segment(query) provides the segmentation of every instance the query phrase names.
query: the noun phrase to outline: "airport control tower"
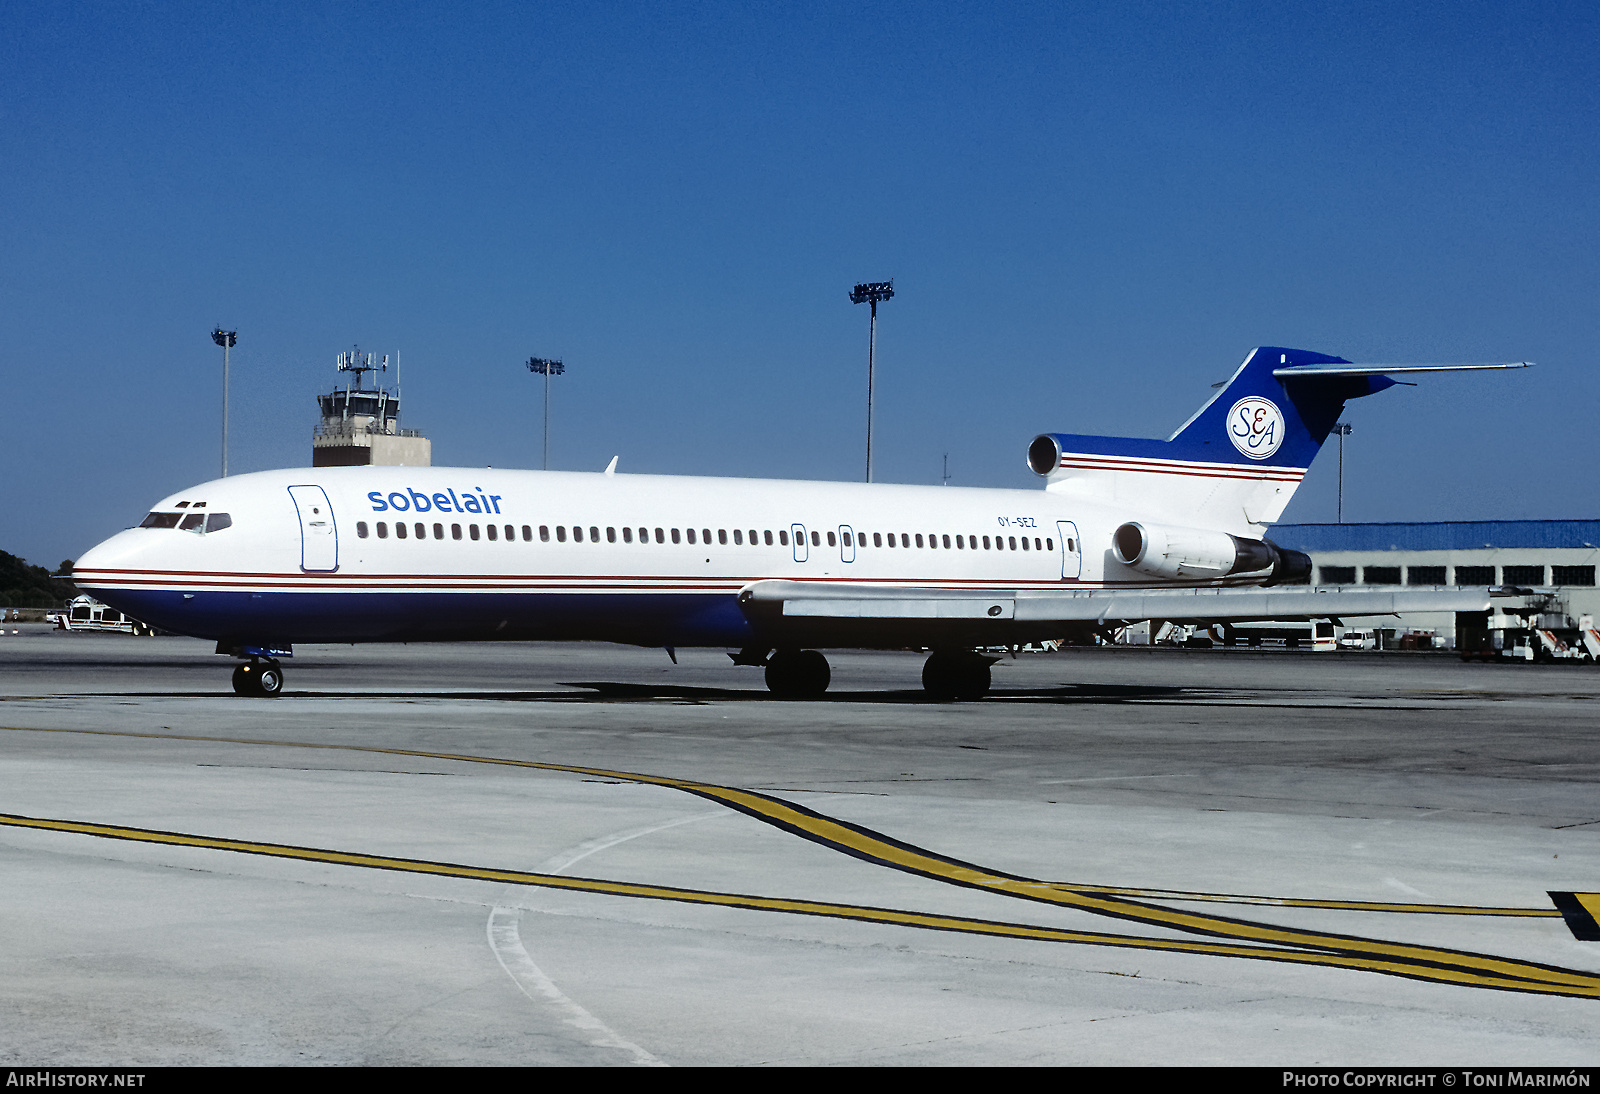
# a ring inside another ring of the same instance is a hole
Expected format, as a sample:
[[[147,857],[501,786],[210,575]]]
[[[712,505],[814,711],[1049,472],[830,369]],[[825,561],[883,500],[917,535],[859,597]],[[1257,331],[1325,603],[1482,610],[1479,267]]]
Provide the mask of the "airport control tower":
[[[373,465],[390,466],[429,466],[431,462],[431,442],[415,430],[399,429],[400,403],[399,390],[388,392],[380,378],[389,371],[389,355],[380,358],[354,349],[337,357],[340,373],[353,373],[353,380],[318,399],[322,418],[312,437],[312,467]],[[377,374],[372,385],[365,384],[364,375],[369,372]]]

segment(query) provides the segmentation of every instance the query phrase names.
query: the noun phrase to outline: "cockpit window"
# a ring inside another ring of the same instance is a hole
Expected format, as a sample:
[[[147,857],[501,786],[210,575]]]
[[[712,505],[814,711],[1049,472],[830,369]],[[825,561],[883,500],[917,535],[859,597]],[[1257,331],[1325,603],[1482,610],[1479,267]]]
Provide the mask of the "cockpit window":
[[[232,526],[231,515],[224,513],[207,513],[150,512],[138,527],[160,529],[178,528],[198,534],[220,531]]]

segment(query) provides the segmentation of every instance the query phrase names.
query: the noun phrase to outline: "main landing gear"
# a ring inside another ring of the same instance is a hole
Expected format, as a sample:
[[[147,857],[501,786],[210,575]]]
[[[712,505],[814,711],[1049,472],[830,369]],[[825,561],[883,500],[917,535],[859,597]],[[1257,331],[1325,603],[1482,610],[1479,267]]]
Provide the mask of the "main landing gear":
[[[825,657],[815,650],[778,650],[766,661],[765,678],[769,690],[779,698],[817,699],[825,693],[831,680],[831,670]]]
[[[943,700],[981,698],[991,687],[991,666],[997,659],[971,651],[934,651],[925,663],[922,674],[923,687],[930,697]]]
[[[241,663],[235,667],[232,678],[233,689],[239,695],[259,697],[278,697],[283,689],[284,677],[281,665],[277,660],[266,659]]]
[[[781,649],[769,654],[761,648],[750,648],[730,655],[735,664],[765,666],[766,684],[774,696],[787,699],[816,699],[825,693],[831,681],[831,671],[825,656],[814,650]],[[967,650],[935,650],[927,659],[922,672],[923,687],[930,697],[939,700],[978,699],[987,693],[991,685],[991,667],[998,658]]]

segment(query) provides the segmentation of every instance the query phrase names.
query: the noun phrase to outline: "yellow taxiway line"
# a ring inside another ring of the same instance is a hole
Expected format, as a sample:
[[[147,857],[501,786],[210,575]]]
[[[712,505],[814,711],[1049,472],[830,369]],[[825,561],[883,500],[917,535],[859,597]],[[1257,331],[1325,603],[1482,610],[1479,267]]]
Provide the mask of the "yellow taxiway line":
[[[93,730],[5,729],[357,752],[578,774],[676,789],[720,803],[807,840],[889,868],[962,886],[1186,933],[1253,943],[1248,945],[1113,935],[821,902],[720,893],[512,871],[72,821],[0,815],[0,824],[349,865],[650,898],[723,905],[1012,937],[1200,953],[1351,968],[1424,980],[1522,992],[1600,998],[1600,975],[1486,954],[1287,927],[1157,906],[1146,900],[1205,900],[1211,895],[1167,893],[1042,881],[998,872],[932,852],[767,794],[691,780],[583,766],[452,753],[352,745]],[[1292,906],[1461,914],[1530,914],[1535,910],[1295,901]]]

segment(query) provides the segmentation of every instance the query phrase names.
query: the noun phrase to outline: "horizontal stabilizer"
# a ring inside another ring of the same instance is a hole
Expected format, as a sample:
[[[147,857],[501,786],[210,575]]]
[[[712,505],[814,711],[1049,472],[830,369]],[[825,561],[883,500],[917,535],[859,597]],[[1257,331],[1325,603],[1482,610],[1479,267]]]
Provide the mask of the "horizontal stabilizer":
[[[1282,379],[1291,379],[1296,377],[1388,375],[1406,373],[1416,373],[1513,369],[1530,367],[1534,362],[1507,362],[1503,363],[1429,364],[1372,364],[1362,363],[1316,364],[1281,367],[1273,370],[1273,376]]]

